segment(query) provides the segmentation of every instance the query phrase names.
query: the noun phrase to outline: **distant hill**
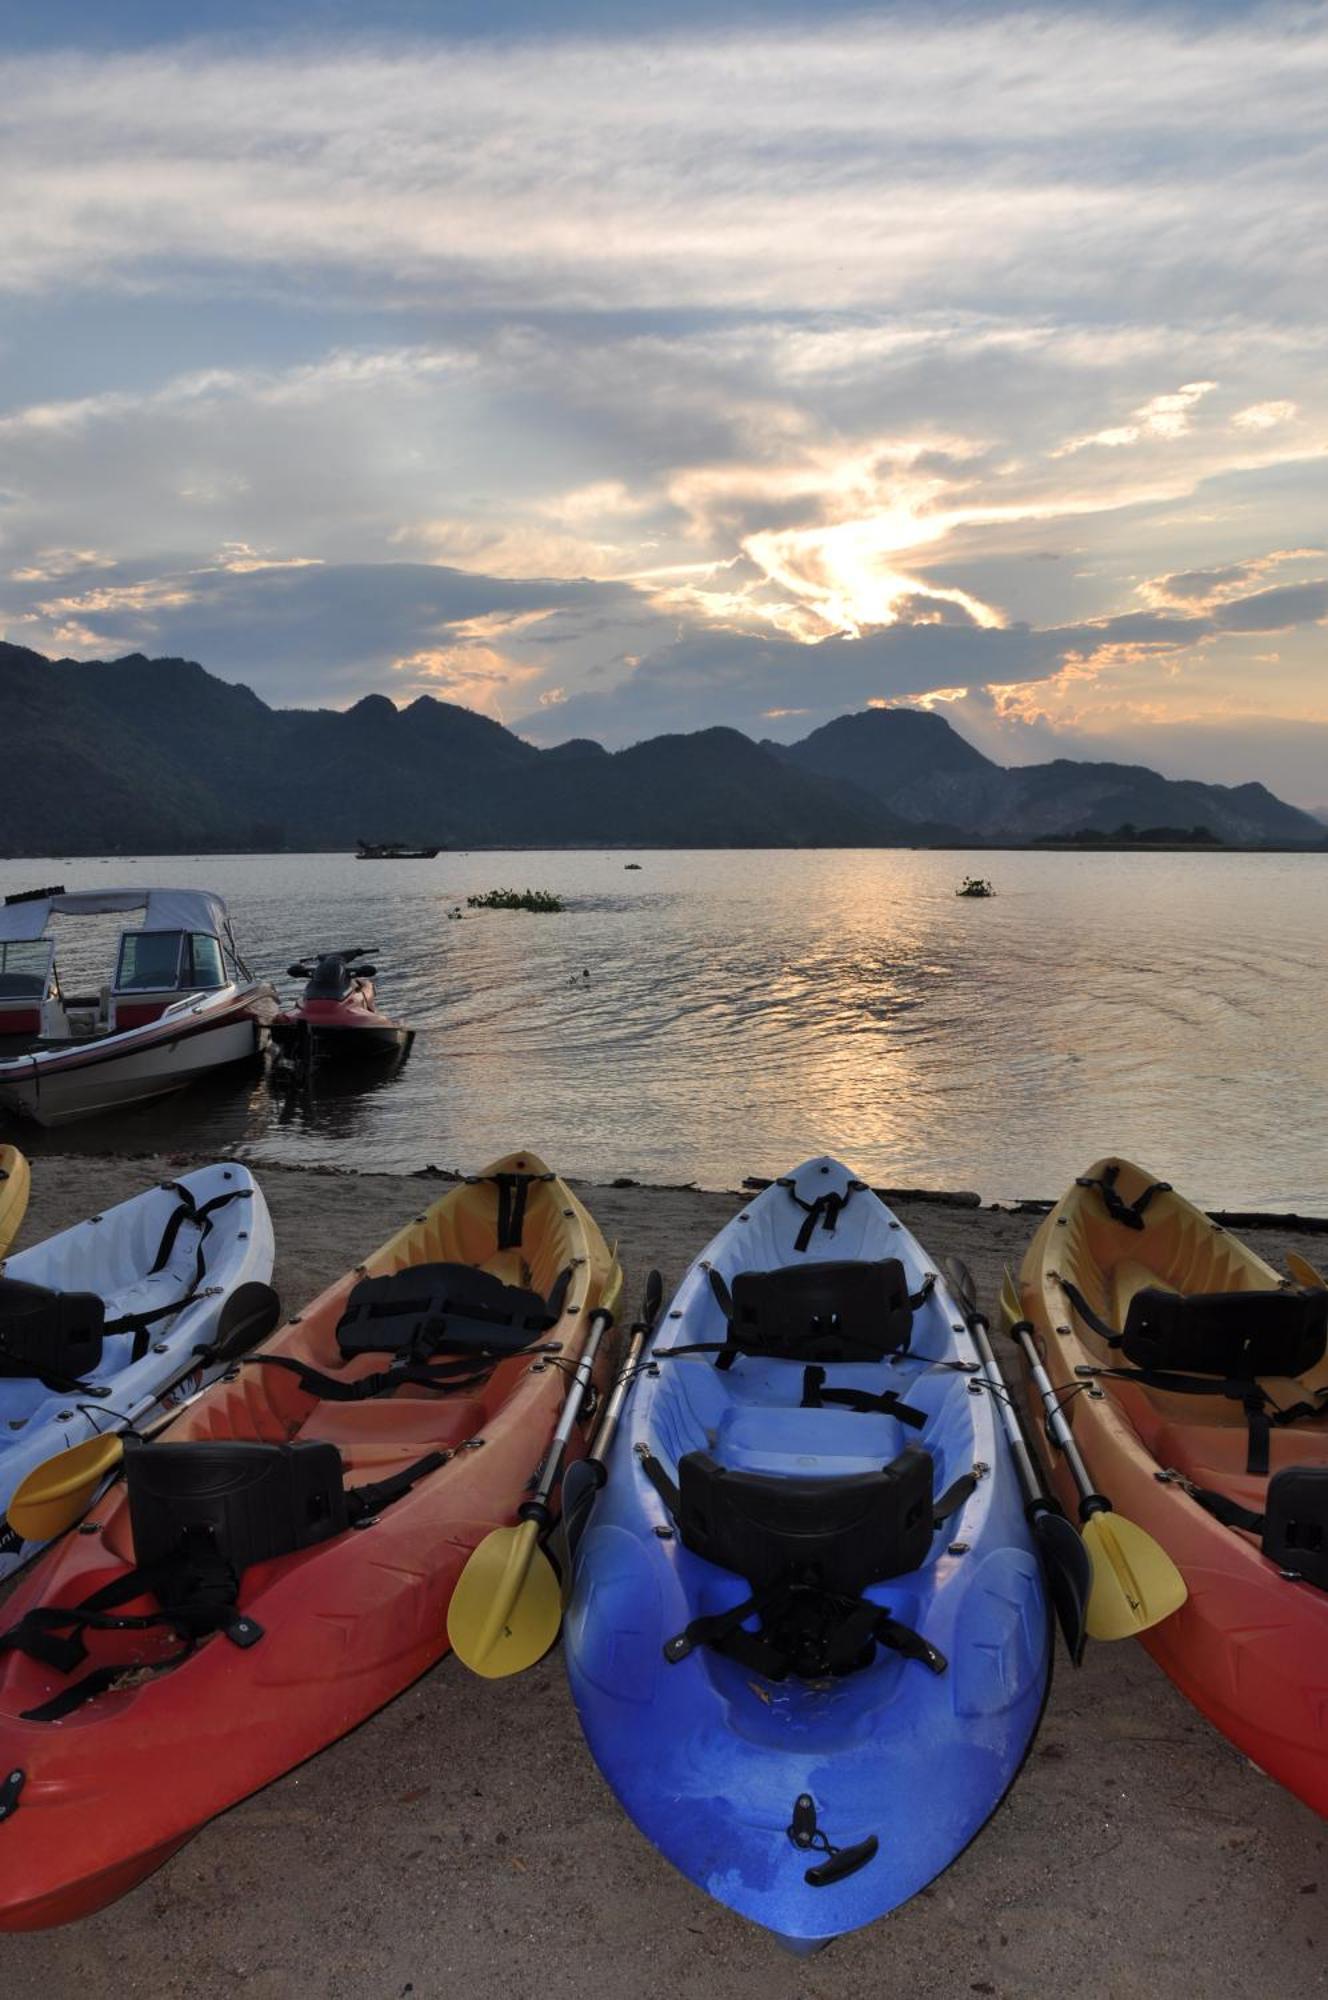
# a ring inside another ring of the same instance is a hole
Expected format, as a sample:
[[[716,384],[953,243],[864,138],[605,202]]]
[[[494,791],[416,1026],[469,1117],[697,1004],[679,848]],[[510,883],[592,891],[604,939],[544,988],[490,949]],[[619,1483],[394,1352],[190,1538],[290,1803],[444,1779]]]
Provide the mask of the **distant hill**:
[[[271,709],[247,688],[220,681],[194,662],[132,655],[106,664],[59,660],[0,642],[0,714],[3,718],[4,781],[0,788],[0,852],[33,853],[352,847],[358,838],[444,845],[877,846],[1017,840],[1121,826],[1205,826],[1222,841],[1324,843],[1323,825],[1254,784],[1232,788],[1165,779],[1142,768],[1068,761],[1007,771],[981,755],[939,716],[904,708],[841,717],[794,746],[759,743],[724,727],[658,737],[614,753],[584,738],[541,751],[488,717],[426,696],[399,710],[383,695],[368,695],[346,711]]]
[[[1122,825],[1206,827],[1219,841],[1236,844],[1323,842],[1324,830],[1314,816],[1285,803],[1258,782],[1234,787],[1165,778],[1142,766],[1060,759],[1044,764],[1005,769],[982,755],[935,712],[878,708],[836,719],[793,746],[766,746],[803,770],[856,786],[913,825],[941,821],[983,841],[1025,841],[1095,829],[1105,833]]]
[[[58,661],[0,642],[0,714],[4,715],[5,781],[0,787],[0,852],[161,851],[202,848],[353,847],[358,838],[447,845],[638,844],[677,846],[844,846],[891,844],[917,836],[878,801],[790,765],[731,729],[661,737],[614,754],[585,739],[544,751],[464,707],[423,696],[400,711],[383,695],[369,695],[346,711],[271,710],[247,688],[219,681],[194,662],[132,655],[110,663]]]

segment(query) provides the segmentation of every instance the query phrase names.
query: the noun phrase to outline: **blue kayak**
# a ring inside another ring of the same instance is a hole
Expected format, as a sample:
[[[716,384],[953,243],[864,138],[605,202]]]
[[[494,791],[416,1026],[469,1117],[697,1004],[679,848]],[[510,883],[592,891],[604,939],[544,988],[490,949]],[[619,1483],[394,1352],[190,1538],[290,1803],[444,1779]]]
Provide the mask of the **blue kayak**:
[[[692,1265],[658,1328],[609,1458],[608,1478],[581,1543],[564,1639],[572,1691],[591,1751],[629,1816],[675,1866],[713,1897],[803,1952],[888,1914],[941,1873],[982,1829],[1017,1775],[1037,1728],[1050,1680],[1051,1628],[1043,1581],[1006,1442],[960,1312],[919,1244],[873,1192],[832,1159],[814,1159],[757,1196]]]

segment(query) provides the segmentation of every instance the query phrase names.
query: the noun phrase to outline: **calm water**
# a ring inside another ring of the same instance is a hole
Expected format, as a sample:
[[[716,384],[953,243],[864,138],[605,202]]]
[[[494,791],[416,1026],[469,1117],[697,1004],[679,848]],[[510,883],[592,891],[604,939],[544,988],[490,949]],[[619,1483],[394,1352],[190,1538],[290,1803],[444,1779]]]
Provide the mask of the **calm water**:
[[[1328,860],[1311,856],[739,852],[445,855],[432,862],[373,864],[335,855],[0,863],[0,892],[61,881],[70,889],[139,880],[217,887],[227,899],[249,964],[270,975],[318,946],[374,946],[382,1006],[419,1030],[409,1063],[381,1085],[282,1100],[257,1078],[225,1082],[113,1120],[34,1140],[34,1150],[183,1148],[362,1167],[474,1166],[517,1143],[533,1144],[572,1175],[732,1186],[746,1173],[776,1173],[812,1151],[835,1151],[877,1182],[975,1188],[988,1198],[1054,1194],[1103,1151],[1124,1150],[1206,1203],[1328,1211],[1328,1037],[1322,996]],[[448,913],[470,891],[506,885],[552,889],[568,901],[564,914]],[[67,976],[106,977],[113,924],[81,950],[61,953]],[[967,868],[993,876],[996,899],[964,903],[952,892]]]

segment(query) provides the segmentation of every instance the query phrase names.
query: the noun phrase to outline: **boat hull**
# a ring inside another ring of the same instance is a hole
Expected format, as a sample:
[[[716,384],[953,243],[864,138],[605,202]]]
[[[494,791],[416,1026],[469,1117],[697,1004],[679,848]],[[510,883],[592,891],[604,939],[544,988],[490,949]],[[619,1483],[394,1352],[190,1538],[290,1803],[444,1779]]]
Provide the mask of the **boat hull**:
[[[802,1406],[803,1365],[746,1355],[721,1372],[706,1352],[666,1361],[638,1379],[580,1555],[564,1643],[570,1683],[589,1748],[628,1814],[668,1860],[707,1893],[802,1953],[887,1915],[947,1868],[987,1822],[1019,1772],[1038,1726],[1049,1683],[1052,1644],[1044,1586],[992,1400],[962,1371],[977,1361],[953,1303],[939,1284],[916,1316],[910,1353],[870,1364],[834,1365],[834,1385],[876,1394],[888,1387],[927,1415],[919,1431],[884,1413]],[[980,1463],[983,1475],[917,1570],[868,1587],[867,1595],[941,1651],[948,1663],[941,1674],[890,1649],[837,1679],[772,1681],[702,1645],[674,1660],[663,1649],[694,1620],[743,1601],[749,1586],[686,1547],[638,1456],[643,1446],[674,1475],[680,1452],[705,1449],[730,1470],[834,1477],[878,1471],[912,1440],[932,1452],[936,1493]],[[658,1352],[724,1338],[708,1271],[771,1270],[805,1261],[902,1259],[913,1292],[928,1269],[923,1251],[861,1183],[830,1234],[818,1229],[804,1249],[795,1241],[804,1216],[781,1183],[771,1187],[712,1243],[684,1279],[655,1344]],[[866,1864],[824,1886],[809,1880],[808,1866],[824,1858],[791,1839],[795,1800],[813,1799],[823,1835],[840,1850],[879,1840]],[[793,1178],[802,1194],[843,1187],[849,1176],[834,1162],[811,1161]]]
[[[174,1021],[166,1018],[122,1033],[37,1051],[0,1065],[0,1106],[16,1115],[49,1128],[117,1111],[181,1090],[213,1070],[255,1060],[263,1045],[265,1030],[255,995],[244,995],[220,1008],[207,1005]]]
[[[1146,1281],[1193,1292],[1274,1289],[1284,1281],[1278,1272],[1173,1190],[1152,1197],[1139,1230],[1109,1217],[1095,1185],[1113,1165],[1126,1203],[1139,1196],[1152,1178],[1126,1161],[1100,1160],[1043,1221],[1020,1267],[1020,1307],[1031,1322],[1090,1475],[1118,1511],[1153,1536],[1180,1569],[1189,1593],[1182,1607],[1141,1636],[1146,1650],[1197,1708],[1251,1761],[1325,1818],[1328,1810],[1328,1593],[1284,1574],[1261,1551],[1257,1537],[1226,1527],[1163,1472],[1177,1470],[1203,1488],[1220,1490],[1257,1514],[1265,1506],[1266,1478],[1246,1472],[1247,1430],[1240,1400],[1152,1391],[1108,1378],[1099,1397],[1083,1396],[1078,1369],[1116,1365],[1119,1358],[1069,1311],[1057,1275],[1068,1274],[1120,1325],[1133,1290]],[[1328,1419],[1322,1417],[1271,1432],[1271,1468],[1328,1464]],[[1077,1513],[1078,1495],[1062,1454],[1048,1440],[1035,1390],[1025,1370],[1023,1388],[1031,1420],[1027,1428],[1063,1507]],[[1285,1408],[1328,1387],[1327,1361],[1305,1379],[1273,1380],[1274,1401]]]

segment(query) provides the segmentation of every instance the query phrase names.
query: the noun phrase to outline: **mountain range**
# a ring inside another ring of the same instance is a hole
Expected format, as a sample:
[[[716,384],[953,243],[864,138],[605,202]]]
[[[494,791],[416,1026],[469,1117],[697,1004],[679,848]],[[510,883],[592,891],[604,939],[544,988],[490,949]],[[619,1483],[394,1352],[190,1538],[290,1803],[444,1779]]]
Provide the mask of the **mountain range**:
[[[383,695],[368,695],[345,711],[271,709],[246,687],[220,681],[194,662],[132,655],[110,662],[58,661],[0,642],[0,715],[5,778],[0,788],[0,851],[12,854],[350,847],[359,838],[454,846],[868,846],[1005,843],[1135,826],[1205,827],[1223,843],[1324,845],[1324,825],[1255,783],[1231,787],[1167,779],[1143,767],[1067,760],[1006,770],[981,754],[936,713],[892,707],[841,716],[794,745],[756,742],[728,727],[657,737],[613,753],[583,738],[541,750],[486,716],[424,695],[400,710]]]

